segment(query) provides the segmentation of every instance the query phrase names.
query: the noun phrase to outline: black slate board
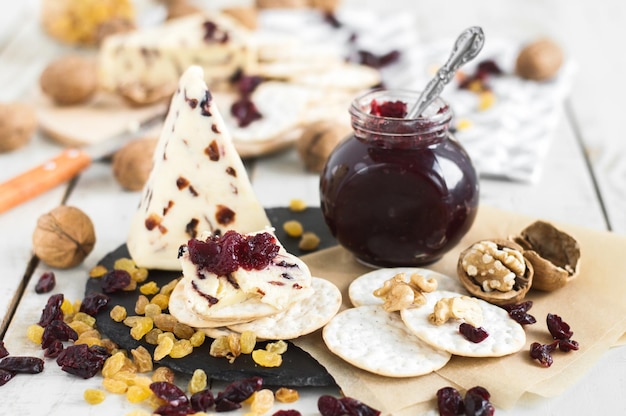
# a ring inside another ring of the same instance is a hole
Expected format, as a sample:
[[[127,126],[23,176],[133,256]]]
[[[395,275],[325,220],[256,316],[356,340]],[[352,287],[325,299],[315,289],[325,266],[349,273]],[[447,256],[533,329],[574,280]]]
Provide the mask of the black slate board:
[[[250,355],[240,355],[231,365],[226,358],[216,358],[209,355],[209,350],[212,340],[208,337],[203,345],[194,349],[190,355],[177,359],[166,357],[157,363],[167,366],[176,371],[190,375],[198,368],[203,369],[211,379],[229,382],[252,376],[262,376],[265,385],[297,387],[308,386],[336,386],[335,381],[325,368],[306,352],[290,342],[287,351],[283,355],[283,364],[276,368],[267,368],[259,366],[253,361]],[[295,213],[286,208],[272,208],[267,210],[268,216],[275,227],[277,236],[288,251],[296,255],[303,254],[297,247],[298,240],[286,236],[282,228],[282,223],[290,219],[296,219],[302,222],[305,229],[316,232],[321,238],[320,249],[334,245],[335,241],[327,230],[319,208],[307,208],[304,212]],[[124,324],[113,321],[108,314],[115,304],[124,306],[130,315],[134,314],[134,306],[139,293],[139,290],[131,292],[117,292],[109,295],[111,301],[96,316],[97,325],[101,333],[115,342],[122,348],[129,350],[142,345],[152,354],[155,347],[141,340],[137,341],[130,336],[129,328]],[[150,270],[148,280],[153,280],[161,286],[180,276],[179,272],[156,270]],[[122,245],[102,259],[99,263],[111,270],[116,259],[129,256],[126,245]],[[101,292],[100,279],[88,279],[85,294]],[[265,342],[258,342],[256,348],[264,348]]]

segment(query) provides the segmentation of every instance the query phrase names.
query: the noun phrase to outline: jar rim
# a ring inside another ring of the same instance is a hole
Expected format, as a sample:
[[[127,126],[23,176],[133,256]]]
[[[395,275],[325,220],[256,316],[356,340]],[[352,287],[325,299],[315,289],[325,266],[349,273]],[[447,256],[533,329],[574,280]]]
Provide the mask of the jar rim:
[[[409,108],[416,102],[420,95],[421,91],[402,89],[393,89],[377,88],[365,92],[355,98],[352,102],[350,108],[350,112],[353,116],[360,117],[370,117],[375,119],[399,121],[403,120],[407,122],[411,122],[428,121],[437,125],[449,122],[452,118],[453,113],[448,103],[440,97],[435,98],[425,111],[426,112],[430,109],[438,109],[431,114],[426,116],[419,116],[415,118],[400,118],[380,116],[372,114],[368,111],[372,100],[385,97],[385,101],[395,101],[399,100],[405,102]]]

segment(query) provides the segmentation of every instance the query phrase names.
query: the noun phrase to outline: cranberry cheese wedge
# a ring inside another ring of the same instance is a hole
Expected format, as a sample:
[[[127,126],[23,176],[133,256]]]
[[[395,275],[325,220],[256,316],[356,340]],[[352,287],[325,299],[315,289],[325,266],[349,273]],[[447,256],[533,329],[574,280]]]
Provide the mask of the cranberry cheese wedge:
[[[311,274],[305,263],[295,256],[287,252],[278,242],[275,236],[266,231],[244,235],[231,230],[220,236],[204,235],[197,239],[191,239],[186,246],[181,247],[180,258],[184,277],[178,284],[172,296],[175,301],[170,303],[170,313],[183,321],[190,314],[210,322],[243,322],[284,311],[294,304],[311,296],[314,291],[311,286]]]
[[[154,156],[152,170],[145,186],[138,210],[132,220],[127,243],[130,254],[138,266],[155,269],[180,270],[181,266],[178,257],[179,247],[206,231],[217,236],[231,230],[247,233],[263,229],[271,224],[255,195],[245,169],[204,80],[202,68],[193,66],[186,70],[180,79],[178,90],[173,97]]]

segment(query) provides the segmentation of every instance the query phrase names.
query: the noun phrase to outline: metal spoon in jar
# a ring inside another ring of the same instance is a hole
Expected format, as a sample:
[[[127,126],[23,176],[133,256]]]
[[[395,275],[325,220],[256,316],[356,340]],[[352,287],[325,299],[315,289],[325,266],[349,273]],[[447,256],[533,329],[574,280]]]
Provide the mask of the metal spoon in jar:
[[[437,72],[434,78],[429,81],[417,101],[405,117],[410,119],[419,117],[423,112],[441,93],[445,85],[449,83],[458,69],[464,64],[476,57],[483,47],[485,39],[482,28],[476,26],[466,29],[457,39],[451,53],[447,61]]]

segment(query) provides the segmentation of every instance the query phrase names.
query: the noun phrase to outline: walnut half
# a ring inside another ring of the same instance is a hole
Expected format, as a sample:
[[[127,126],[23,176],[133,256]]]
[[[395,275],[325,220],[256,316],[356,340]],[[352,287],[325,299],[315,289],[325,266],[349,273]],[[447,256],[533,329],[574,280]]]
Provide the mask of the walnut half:
[[[523,257],[523,247],[510,240],[493,239],[476,242],[461,253],[457,266],[457,272],[462,283],[471,294],[479,298],[494,304],[501,305],[518,302],[524,298],[531,286],[534,273],[533,266]]]

